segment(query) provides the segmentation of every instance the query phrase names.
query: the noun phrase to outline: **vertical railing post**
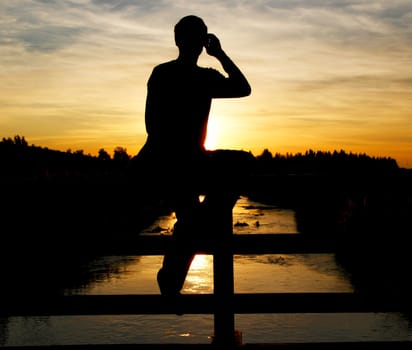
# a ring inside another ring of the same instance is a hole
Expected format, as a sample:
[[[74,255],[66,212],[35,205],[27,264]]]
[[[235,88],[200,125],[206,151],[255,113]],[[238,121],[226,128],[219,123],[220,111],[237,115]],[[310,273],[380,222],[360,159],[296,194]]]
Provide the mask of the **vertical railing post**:
[[[234,286],[234,275],[233,256],[232,239],[233,231],[232,206],[223,208],[218,218],[216,227],[219,231],[218,240],[215,244],[213,262],[214,286],[215,305],[214,324],[214,338],[213,342],[218,348],[227,349],[233,348],[236,344],[235,320],[233,304]]]

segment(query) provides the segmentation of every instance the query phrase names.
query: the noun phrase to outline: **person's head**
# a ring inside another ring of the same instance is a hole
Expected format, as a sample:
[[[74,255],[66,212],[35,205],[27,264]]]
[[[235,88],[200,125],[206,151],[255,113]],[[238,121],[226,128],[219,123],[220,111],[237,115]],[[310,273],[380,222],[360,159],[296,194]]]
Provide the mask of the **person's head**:
[[[200,54],[207,39],[207,27],[204,22],[201,18],[194,15],[189,15],[180,19],[178,23],[174,26],[175,42],[177,46],[181,52],[190,53],[200,55]]]

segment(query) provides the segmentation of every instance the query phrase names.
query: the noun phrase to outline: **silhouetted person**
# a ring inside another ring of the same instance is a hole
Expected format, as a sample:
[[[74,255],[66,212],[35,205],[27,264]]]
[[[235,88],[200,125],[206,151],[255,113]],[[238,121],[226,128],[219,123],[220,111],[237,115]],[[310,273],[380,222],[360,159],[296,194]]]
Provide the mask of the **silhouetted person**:
[[[148,81],[145,119],[147,138],[145,144],[136,157],[138,168],[149,192],[171,202],[177,219],[173,232],[173,244],[164,256],[163,265],[158,274],[159,289],[163,295],[176,295],[180,293],[193,258],[196,242],[210,233],[214,217],[219,211],[219,207],[234,205],[239,195],[238,186],[242,178],[239,173],[246,173],[248,164],[254,156],[242,151],[207,151],[204,146],[211,103],[213,98],[230,98],[248,96],[251,91],[250,85],[240,70],[223,50],[217,37],[207,32],[207,27],[201,18],[191,15],[182,18],[175,26],[175,42],[179,50],[177,59],[158,65],[154,68]],[[196,62],[203,49],[220,62],[227,76],[223,75],[215,69],[199,67]],[[201,194],[205,195],[203,203],[198,199]]]

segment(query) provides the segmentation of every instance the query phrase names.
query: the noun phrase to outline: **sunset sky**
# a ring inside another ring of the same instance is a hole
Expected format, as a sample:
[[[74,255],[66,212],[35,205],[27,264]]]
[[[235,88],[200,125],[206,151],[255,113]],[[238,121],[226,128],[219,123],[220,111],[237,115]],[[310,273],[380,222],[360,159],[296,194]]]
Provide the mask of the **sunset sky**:
[[[147,79],[155,65],[176,58],[177,52],[173,36],[173,26],[182,17],[191,13],[202,17],[211,32],[218,36],[225,51],[238,65],[247,77],[252,87],[252,94],[246,98],[217,100],[213,102],[210,118],[208,147],[242,149],[258,155],[266,148],[273,153],[304,152],[309,149],[326,151],[341,150],[373,156],[395,158],[400,166],[412,168],[412,1],[257,0],[0,0],[0,137],[25,136],[29,144],[61,150],[82,150],[95,156],[101,147],[111,154],[116,146],[124,147],[133,156],[145,142],[144,111]],[[222,69],[217,61],[203,53],[199,65]]]

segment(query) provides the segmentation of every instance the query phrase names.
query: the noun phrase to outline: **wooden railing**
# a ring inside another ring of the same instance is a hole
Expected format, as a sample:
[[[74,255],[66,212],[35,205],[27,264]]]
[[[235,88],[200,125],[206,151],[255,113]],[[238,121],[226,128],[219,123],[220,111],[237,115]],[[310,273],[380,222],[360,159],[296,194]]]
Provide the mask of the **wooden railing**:
[[[312,240],[298,234],[234,235],[227,225],[225,234],[219,240],[219,244],[202,242],[197,251],[202,254],[214,254],[214,293],[198,295],[189,294],[179,297],[179,311],[185,314],[214,314],[214,341],[210,344],[128,344],[45,346],[29,346],[3,347],[2,350],[71,349],[205,349],[211,348],[226,349],[238,348],[255,349],[364,349],[371,347],[375,349],[412,349],[412,341],[368,342],[328,342],[285,344],[240,344],[235,325],[235,314],[250,313],[331,313],[364,312],[399,312],[403,307],[399,300],[375,296],[350,293],[233,293],[233,254],[245,254],[334,253],[335,247],[329,242]],[[19,295],[19,299],[1,300],[0,305],[0,317],[19,316],[92,315],[176,314],[176,304],[160,295],[92,295],[44,296]],[[170,242],[171,236],[139,236],[127,241],[114,242],[105,254],[110,255],[162,255]]]

